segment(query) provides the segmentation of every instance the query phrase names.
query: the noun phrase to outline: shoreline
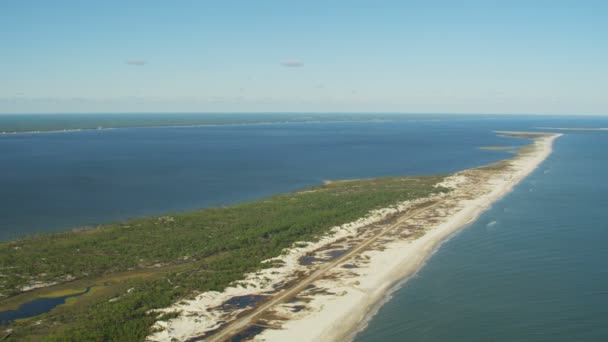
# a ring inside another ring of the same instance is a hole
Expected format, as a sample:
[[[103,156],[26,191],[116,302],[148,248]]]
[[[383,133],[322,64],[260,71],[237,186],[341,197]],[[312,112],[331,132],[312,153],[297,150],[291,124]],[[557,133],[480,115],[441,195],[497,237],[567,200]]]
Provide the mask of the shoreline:
[[[261,126],[272,125],[299,124],[317,124],[354,123],[375,123],[398,122],[417,122],[421,121],[430,122],[435,122],[441,119],[409,119],[405,120],[383,119],[363,119],[361,120],[311,120],[291,121],[287,120],[281,121],[240,122],[236,123],[219,123],[197,124],[171,125],[142,125],[109,127],[88,127],[46,130],[9,131],[0,131],[0,136],[28,135],[41,134],[74,133],[78,132],[101,131],[116,130],[135,129],[182,128],[180,129],[215,127]]]
[[[369,291],[367,296],[346,296],[337,303],[324,303],[324,310],[316,317],[309,317],[308,322],[298,321],[287,322],[280,333],[276,330],[260,335],[254,341],[278,341],[288,337],[291,341],[311,341],[322,337],[326,341],[338,341],[354,339],[358,333],[364,329],[368,322],[377,312],[380,307],[390,299],[390,295],[400,286],[404,285],[426,262],[441,245],[455,234],[476,220],[484,211],[511,191],[517,184],[531,173],[551,154],[553,140],[562,135],[556,134],[541,140],[534,140],[535,147],[541,146],[540,150],[528,160],[521,156],[515,157],[513,161],[518,163],[516,171],[512,173],[510,178],[504,179],[502,183],[491,191],[479,197],[467,201],[466,206],[453,215],[446,221],[433,228],[423,236],[409,243],[396,242],[389,252],[383,251],[384,255],[378,255],[378,265],[389,266],[382,269],[375,268],[374,274],[370,273],[368,287]],[[314,326],[319,331],[318,335],[305,337],[304,333],[314,331]],[[333,315],[322,314],[329,311],[329,305],[335,310]]]
[[[277,268],[270,268],[245,276],[243,288],[238,283],[220,292],[204,293],[191,300],[183,301],[168,308],[156,311],[160,313],[177,313],[177,317],[168,321],[158,321],[154,326],[156,332],[147,337],[148,341],[203,339],[221,341],[236,334],[258,341],[310,341],[314,340],[337,341],[354,338],[395,289],[418,271],[443,242],[473,221],[485,210],[512,190],[514,186],[536,169],[551,153],[553,141],[562,134],[512,132],[495,132],[513,137],[533,139],[532,143],[523,147],[515,157],[474,169],[465,170],[448,177],[438,185],[453,189],[446,196],[434,196],[384,209],[357,221],[334,229],[320,241],[289,249],[286,255],[271,259],[280,261],[284,264]],[[298,262],[304,255],[326,255],[337,247],[348,253],[335,262],[304,267]],[[226,311],[221,307],[228,299],[275,296],[262,304],[254,303]],[[393,215],[399,218],[388,227],[377,224]],[[295,285],[285,288],[285,284],[304,282],[305,288]]]

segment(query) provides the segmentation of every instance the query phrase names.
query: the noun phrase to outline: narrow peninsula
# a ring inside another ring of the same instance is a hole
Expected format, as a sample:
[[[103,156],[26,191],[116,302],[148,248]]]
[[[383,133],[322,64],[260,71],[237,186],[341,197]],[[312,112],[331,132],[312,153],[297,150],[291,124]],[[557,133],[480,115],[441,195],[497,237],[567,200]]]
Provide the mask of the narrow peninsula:
[[[10,340],[226,341],[231,339],[261,341],[338,341],[350,338],[385,297],[394,284],[416,272],[441,242],[471,221],[534,170],[551,152],[552,142],[561,134],[517,132],[496,132],[506,137],[531,139],[532,143],[514,152],[514,156],[496,163],[447,175],[394,177],[330,182],[300,191],[224,208],[211,208],[188,213],[138,219],[85,230],[36,236],[0,244],[0,312],[14,311],[40,298],[52,298],[77,294],[46,313],[4,322],[4,336]]]

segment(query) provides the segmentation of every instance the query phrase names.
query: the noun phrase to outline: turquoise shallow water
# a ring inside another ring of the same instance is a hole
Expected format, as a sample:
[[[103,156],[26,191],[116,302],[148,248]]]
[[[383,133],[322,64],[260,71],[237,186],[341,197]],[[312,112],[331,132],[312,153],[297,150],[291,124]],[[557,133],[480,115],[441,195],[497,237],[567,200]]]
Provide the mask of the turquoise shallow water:
[[[392,299],[382,307],[366,329],[357,336],[356,342],[388,341],[608,341],[608,211],[608,183],[605,178],[608,173],[608,132],[569,132],[556,141],[554,152],[544,164],[475,222],[443,245],[420,272],[392,295]]]

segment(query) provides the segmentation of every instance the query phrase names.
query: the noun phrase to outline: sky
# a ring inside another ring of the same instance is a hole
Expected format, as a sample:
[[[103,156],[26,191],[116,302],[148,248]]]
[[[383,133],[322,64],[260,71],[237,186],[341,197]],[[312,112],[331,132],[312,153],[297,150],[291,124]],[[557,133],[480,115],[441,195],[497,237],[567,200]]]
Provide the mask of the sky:
[[[360,1],[356,0],[298,1],[231,0],[211,1],[125,1],[1,0],[0,5],[0,113],[94,112],[340,112],[608,114],[608,1],[563,0],[487,1]]]

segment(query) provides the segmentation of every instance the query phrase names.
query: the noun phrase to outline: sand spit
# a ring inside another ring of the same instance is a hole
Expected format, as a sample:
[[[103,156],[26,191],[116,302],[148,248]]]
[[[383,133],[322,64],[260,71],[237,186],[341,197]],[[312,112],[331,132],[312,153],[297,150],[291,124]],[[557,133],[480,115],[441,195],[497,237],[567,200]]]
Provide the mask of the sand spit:
[[[572,131],[608,131],[608,128],[604,127],[597,128],[591,127],[536,127],[539,129],[555,130]]]
[[[281,256],[265,261],[271,267],[247,276],[222,292],[205,292],[190,300],[183,301],[163,310],[158,310],[158,314],[177,312],[177,317],[167,321],[158,321],[153,327],[156,332],[148,337],[147,341],[196,340],[223,340],[233,333],[239,333],[240,340],[269,341],[341,341],[349,338],[365,321],[376,305],[384,299],[392,286],[416,272],[442,241],[478,217],[480,213],[511,190],[515,185],[533,171],[551,152],[552,143],[560,134],[534,135],[534,143],[515,157],[505,162],[456,173],[437,185],[454,189],[450,193],[403,203],[370,213],[367,217],[333,229],[316,243],[296,243]],[[294,292],[293,284],[307,281],[309,285]],[[498,132],[511,135],[515,133]]]

